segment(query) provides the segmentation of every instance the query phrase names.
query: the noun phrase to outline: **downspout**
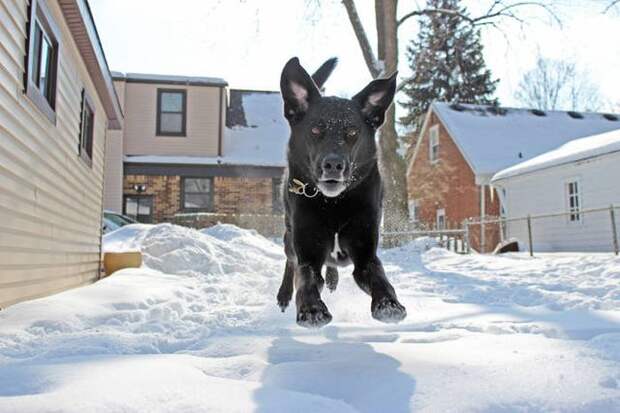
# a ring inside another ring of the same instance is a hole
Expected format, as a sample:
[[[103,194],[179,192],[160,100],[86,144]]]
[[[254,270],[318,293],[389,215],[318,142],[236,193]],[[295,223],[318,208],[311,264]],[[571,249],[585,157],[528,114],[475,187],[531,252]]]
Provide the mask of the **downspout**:
[[[486,185],[482,184],[480,187],[480,219],[481,223],[480,228],[481,228],[480,247],[480,252],[483,253],[485,252],[486,237],[484,221],[486,217],[486,201],[485,197],[486,193],[485,188],[486,190]]]
[[[223,87],[219,87],[219,122],[218,141],[218,145],[217,156],[220,157],[222,156],[222,144],[223,124],[222,126],[223,120],[223,108],[224,104],[223,99]]]

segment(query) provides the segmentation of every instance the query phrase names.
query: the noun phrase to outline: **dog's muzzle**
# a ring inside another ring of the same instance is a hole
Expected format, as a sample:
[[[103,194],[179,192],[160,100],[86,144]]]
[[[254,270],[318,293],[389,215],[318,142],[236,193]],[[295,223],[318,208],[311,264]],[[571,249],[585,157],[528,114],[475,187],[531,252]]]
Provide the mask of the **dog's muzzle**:
[[[345,172],[347,169],[347,164],[344,157],[334,154],[330,154],[324,158],[321,164],[321,175],[316,186],[325,197],[335,197],[342,193],[346,188]]]

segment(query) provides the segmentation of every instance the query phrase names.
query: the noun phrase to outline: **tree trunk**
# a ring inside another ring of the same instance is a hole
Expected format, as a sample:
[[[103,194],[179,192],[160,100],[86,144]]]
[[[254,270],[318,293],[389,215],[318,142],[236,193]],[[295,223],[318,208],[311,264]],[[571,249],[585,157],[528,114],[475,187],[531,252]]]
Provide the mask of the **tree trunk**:
[[[395,231],[403,229],[408,220],[406,177],[406,168],[404,160],[398,152],[398,138],[396,127],[395,104],[386,112],[385,121],[379,132],[380,165],[385,187],[384,214],[384,231]],[[385,74],[390,74],[397,70],[398,64],[397,13],[397,0],[375,0],[375,10],[378,45],[378,59],[383,65]]]

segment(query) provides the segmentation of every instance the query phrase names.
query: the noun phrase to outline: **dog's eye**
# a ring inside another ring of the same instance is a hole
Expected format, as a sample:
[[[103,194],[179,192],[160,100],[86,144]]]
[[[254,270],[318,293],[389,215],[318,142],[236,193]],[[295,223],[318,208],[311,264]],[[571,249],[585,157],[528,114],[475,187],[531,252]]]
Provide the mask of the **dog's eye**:
[[[347,138],[351,138],[352,139],[356,137],[357,137],[358,133],[359,132],[355,129],[348,129],[346,133]]]
[[[317,126],[313,127],[312,126],[311,133],[315,136],[319,136],[321,133],[321,129]]]

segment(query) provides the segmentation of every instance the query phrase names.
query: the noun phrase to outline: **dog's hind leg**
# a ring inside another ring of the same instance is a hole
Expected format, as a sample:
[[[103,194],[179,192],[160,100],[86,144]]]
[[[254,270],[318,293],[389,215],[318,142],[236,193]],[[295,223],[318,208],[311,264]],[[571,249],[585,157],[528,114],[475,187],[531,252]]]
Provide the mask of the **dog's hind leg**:
[[[278,292],[277,297],[278,306],[279,306],[283,313],[287,307],[292,299],[295,267],[294,262],[287,260],[282,281],[281,285]]]
[[[336,289],[338,284],[339,278],[339,276],[338,271],[336,267],[327,266],[326,269],[325,280],[327,287],[328,288],[330,292],[334,292]]]

